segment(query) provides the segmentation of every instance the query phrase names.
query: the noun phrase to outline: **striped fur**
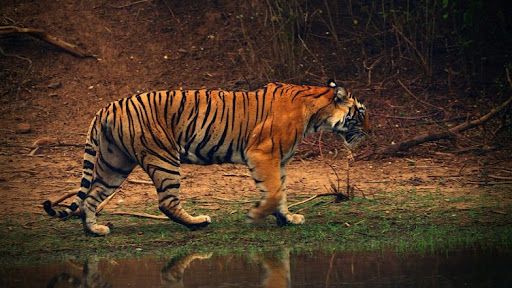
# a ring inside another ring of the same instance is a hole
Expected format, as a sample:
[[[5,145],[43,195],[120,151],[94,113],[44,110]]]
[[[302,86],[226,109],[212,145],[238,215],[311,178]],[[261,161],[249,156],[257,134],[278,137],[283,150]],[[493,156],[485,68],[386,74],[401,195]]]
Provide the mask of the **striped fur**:
[[[85,148],[81,188],[70,207],[56,211],[49,200],[44,203],[44,208],[49,215],[61,218],[80,213],[86,231],[98,235],[109,234],[109,228],[96,223],[96,207],[116,189],[120,186],[136,165],[140,165],[154,182],[158,196],[160,210],[171,219],[192,229],[204,227],[212,221],[207,215],[191,216],[182,207],[178,198],[180,186],[180,163],[191,163],[205,165],[215,163],[246,163],[263,196],[258,206],[251,209],[248,216],[251,220],[259,220],[271,214],[275,215],[279,224],[299,224],[304,222],[304,216],[288,212],[284,187],[286,177],[285,166],[292,156],[299,142],[309,133],[323,130],[332,131],[343,136],[349,144],[357,142],[363,136],[367,118],[364,106],[343,88],[332,83],[327,87],[271,83],[261,89],[249,92],[239,92],[219,90],[181,90],[152,92],[135,95],[112,103],[98,112],[90,125]]]

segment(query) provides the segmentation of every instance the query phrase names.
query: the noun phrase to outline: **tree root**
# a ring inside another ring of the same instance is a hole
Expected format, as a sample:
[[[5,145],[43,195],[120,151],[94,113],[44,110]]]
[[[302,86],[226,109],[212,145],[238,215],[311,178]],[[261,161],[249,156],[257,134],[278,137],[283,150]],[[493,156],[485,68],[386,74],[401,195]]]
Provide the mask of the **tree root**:
[[[25,28],[14,26],[0,26],[0,37],[11,36],[26,35],[41,40],[59,48],[77,57],[82,58],[91,58],[98,59],[96,55],[90,54],[83,51],[76,45],[72,44],[61,39],[55,36],[49,34],[39,29],[29,28]]]

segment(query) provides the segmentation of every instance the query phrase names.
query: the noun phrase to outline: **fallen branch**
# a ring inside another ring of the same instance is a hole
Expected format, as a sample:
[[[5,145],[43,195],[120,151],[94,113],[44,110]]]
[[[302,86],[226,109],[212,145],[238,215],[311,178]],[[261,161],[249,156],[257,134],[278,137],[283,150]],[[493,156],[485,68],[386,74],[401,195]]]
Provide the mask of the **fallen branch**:
[[[119,211],[112,211],[114,212],[109,212],[110,214],[115,215],[119,215],[132,216],[142,218],[146,218],[160,220],[168,220],[170,219],[166,216],[158,215],[154,215],[146,213],[131,212]]]
[[[394,145],[390,145],[376,152],[376,154],[385,155],[391,155],[406,151],[410,148],[417,145],[428,142],[436,141],[441,139],[445,139],[454,138],[456,133],[459,133],[483,124],[493,118],[496,114],[500,112],[509,105],[512,101],[512,96],[500,105],[481,117],[477,119],[460,124],[445,131],[433,133],[427,133],[421,134],[408,140],[403,141]]]
[[[77,46],[45,32],[43,30],[31,28],[25,28],[14,26],[0,26],[0,36],[9,36],[26,35],[41,40],[59,48],[75,56],[82,58],[92,58],[97,59],[97,56],[87,53],[83,51]]]

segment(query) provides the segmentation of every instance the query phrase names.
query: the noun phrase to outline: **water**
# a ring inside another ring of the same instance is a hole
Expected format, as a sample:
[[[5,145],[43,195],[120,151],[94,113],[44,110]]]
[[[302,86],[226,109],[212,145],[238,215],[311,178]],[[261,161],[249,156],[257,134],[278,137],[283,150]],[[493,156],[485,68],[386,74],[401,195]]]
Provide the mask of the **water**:
[[[501,253],[477,250],[470,250],[430,255],[409,255],[390,253],[334,253],[330,254],[314,253],[299,255],[290,254],[286,248],[272,253],[244,255],[218,256],[208,253],[196,253],[170,259],[159,259],[151,258],[114,260],[110,259],[90,260],[83,263],[66,262],[57,264],[16,267],[0,266],[0,287],[512,287],[512,252]]]

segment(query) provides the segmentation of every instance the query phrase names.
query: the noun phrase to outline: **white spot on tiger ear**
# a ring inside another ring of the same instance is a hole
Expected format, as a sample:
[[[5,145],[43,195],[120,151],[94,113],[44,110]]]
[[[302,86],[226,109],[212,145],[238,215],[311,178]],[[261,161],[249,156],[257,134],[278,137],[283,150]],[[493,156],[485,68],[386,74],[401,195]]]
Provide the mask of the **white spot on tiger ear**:
[[[338,87],[337,86],[337,84],[333,81],[329,81],[328,86],[332,88]]]

